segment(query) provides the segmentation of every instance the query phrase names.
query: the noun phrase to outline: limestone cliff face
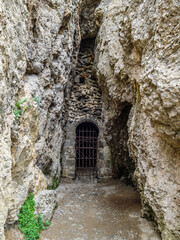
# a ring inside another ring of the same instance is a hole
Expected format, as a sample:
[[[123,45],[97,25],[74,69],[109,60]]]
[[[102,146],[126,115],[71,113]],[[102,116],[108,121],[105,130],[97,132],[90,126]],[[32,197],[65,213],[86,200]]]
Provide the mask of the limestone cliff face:
[[[179,193],[180,179],[179,175],[180,169],[180,104],[180,73],[179,68],[180,64],[179,59],[179,5],[178,1],[124,1],[115,0],[111,1],[102,1],[100,5],[96,10],[96,17],[100,28],[97,40],[96,60],[97,72],[97,76],[103,93],[104,103],[105,130],[109,133],[109,129],[113,129],[113,125],[121,114],[125,106],[132,106],[129,116],[128,124],[128,136],[129,134],[128,146],[130,157],[134,159],[136,169],[134,175],[136,179],[141,198],[143,208],[142,212],[144,216],[151,217],[158,223],[158,227],[162,235],[162,239],[180,239],[180,211],[179,202],[180,198]],[[115,127],[109,138],[109,143],[118,134]]]
[[[0,233],[0,239],[4,239],[3,229],[5,224],[11,224],[15,222],[20,208],[30,191],[37,192],[46,188],[52,182],[54,177],[59,177],[61,169],[60,162],[60,156],[61,146],[63,139],[63,119],[62,115],[64,103],[64,95],[69,91],[67,83],[74,65],[75,65],[78,52],[80,35],[79,26],[79,1],[53,0],[40,1],[32,0],[2,1],[0,3],[1,8],[0,11],[0,29],[1,33],[0,40],[0,74],[1,78],[0,89],[0,131],[1,135],[0,142],[0,151],[1,155],[0,164]],[[18,102],[25,100],[21,107],[24,111],[16,122],[13,112],[16,99]]]
[[[1,39],[0,43],[1,47],[1,57],[0,62],[1,68],[0,72],[1,76],[0,95],[1,109],[0,114],[1,118],[0,123],[1,124],[0,129],[1,133],[0,146],[1,155],[0,168],[1,173],[0,178],[0,203],[0,238],[4,240],[3,230],[5,221],[6,221],[10,205],[10,201],[12,198],[12,194],[14,189],[12,185],[12,175],[11,173],[12,169],[11,142],[11,128],[13,120],[12,110],[13,106],[13,97],[17,89],[16,85],[22,83],[23,76],[25,72],[26,64],[26,48],[25,46],[27,42],[26,25],[24,24],[18,27],[18,22],[22,23],[22,19],[27,18],[27,11],[25,7],[15,9],[15,3],[11,2],[7,2],[1,1],[1,21],[0,25],[1,31]]]
[[[17,219],[17,215],[20,208],[30,191],[38,192],[44,189],[60,176],[61,168],[61,150],[65,136],[65,124],[67,113],[68,100],[71,95],[73,74],[77,60],[80,42],[80,38],[95,38],[99,27],[96,43],[96,51],[95,62],[98,81],[102,91],[104,133],[107,143],[111,150],[115,176],[123,176],[137,183],[143,206],[142,215],[155,219],[164,240],[180,239],[180,209],[179,205],[180,165],[180,121],[179,40],[179,1],[161,0],[154,1],[136,0],[123,1],[119,0],[83,0],[81,9],[79,0],[0,0],[0,135],[0,239],[4,239],[4,225],[13,224]],[[15,101],[25,101],[20,107],[24,111],[16,122],[13,112]],[[96,20],[93,13],[96,7]]]

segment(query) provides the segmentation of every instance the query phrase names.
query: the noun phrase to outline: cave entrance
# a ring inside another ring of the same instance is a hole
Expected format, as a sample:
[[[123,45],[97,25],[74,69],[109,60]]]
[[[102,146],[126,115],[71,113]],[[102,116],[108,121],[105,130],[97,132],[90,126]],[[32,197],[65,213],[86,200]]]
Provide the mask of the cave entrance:
[[[87,176],[97,177],[97,161],[98,141],[98,131],[99,133],[97,126],[93,123],[89,122],[85,122],[80,124],[79,124],[76,129],[76,177]]]

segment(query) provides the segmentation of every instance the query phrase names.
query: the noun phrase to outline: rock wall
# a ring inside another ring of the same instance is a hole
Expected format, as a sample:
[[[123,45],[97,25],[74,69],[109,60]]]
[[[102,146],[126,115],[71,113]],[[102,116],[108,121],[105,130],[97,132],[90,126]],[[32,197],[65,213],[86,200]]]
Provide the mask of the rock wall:
[[[1,76],[0,91],[0,102],[1,108],[0,113],[1,117],[0,122],[0,131],[1,135],[0,142],[0,153],[1,151],[0,170],[1,171],[0,180],[0,239],[4,239],[4,225],[6,221],[11,204],[12,195],[15,190],[12,183],[12,175],[11,173],[12,169],[11,142],[11,128],[13,120],[12,107],[13,109],[13,96],[17,90],[16,85],[17,82],[22,83],[23,76],[25,72],[26,64],[26,51],[27,35],[23,33],[27,31],[26,24],[24,24],[21,19],[27,18],[27,11],[25,5],[15,11],[14,10],[16,6],[14,2],[2,1],[0,2],[1,8],[0,12],[1,16],[0,25],[1,33],[0,48],[1,53],[0,64],[1,68],[0,72]],[[18,26],[18,22],[22,23],[21,26]]]
[[[115,0],[111,1],[102,1],[100,5],[96,10],[96,16],[97,22],[100,27],[97,39],[96,61],[98,82],[102,90],[102,97],[104,104],[104,122],[106,131],[109,136],[109,144],[116,133],[116,128],[112,128],[115,121],[121,114],[125,106],[132,106],[129,116],[128,124],[128,147],[130,156],[135,163],[135,172],[133,177],[137,182],[137,186],[140,193],[143,208],[142,212],[143,216],[154,219],[157,223],[163,239],[167,240],[174,239],[180,239],[180,211],[179,202],[180,198],[179,191],[180,175],[179,177],[180,167],[180,140],[179,136],[180,118],[180,104],[179,57],[179,5],[178,1],[137,1],[123,1]]]
[[[180,197],[179,193],[180,151],[180,115],[179,46],[179,2],[175,0],[156,1],[134,0],[125,1],[117,0],[102,0],[98,7],[99,1],[84,0],[80,11],[80,0],[0,0],[0,57],[0,134],[0,171],[0,238],[4,239],[4,224],[8,225],[15,223],[19,209],[30,191],[37,193],[53,183],[53,179],[58,179],[62,170],[60,162],[62,147],[65,137],[66,123],[68,112],[66,108],[70,102],[71,88],[75,92],[74,75],[80,42],[80,38],[94,38],[100,28],[96,42],[96,50],[95,59],[98,83],[102,91],[101,103],[103,107],[102,112],[97,114],[98,109],[93,110],[97,118],[102,114],[99,120],[104,144],[100,153],[102,161],[102,176],[110,174],[109,161],[110,157],[114,165],[114,174],[120,177],[124,175],[136,183],[141,197],[143,209],[141,214],[155,220],[164,240],[180,239],[180,210],[179,205]],[[13,112],[15,107],[23,114],[16,121]],[[94,10],[97,6],[95,20],[94,16]],[[111,150],[111,157],[109,153],[109,146]]]
[[[81,35],[82,39],[93,38],[95,38],[97,34],[98,28],[97,23],[96,25],[95,11],[99,4],[100,4],[101,0],[82,0],[80,15],[80,27]]]
[[[69,91],[69,80],[76,62],[78,51],[80,38],[79,23],[79,1],[53,1],[51,2],[47,1],[47,3],[42,5],[40,4],[38,9],[32,14],[30,42],[28,46],[28,66],[25,78],[32,95],[37,97],[39,100],[39,135],[36,143],[37,155],[37,164],[50,181],[55,177],[60,175],[61,168],[60,163],[60,154],[64,133],[62,128],[64,123],[63,120],[64,95]]]
[[[0,24],[1,34],[0,38],[1,52],[0,66],[1,66],[0,100],[1,104],[0,115],[1,132],[0,147],[1,158],[0,163],[1,176],[0,177],[0,239],[4,239],[3,229],[6,222],[6,226],[15,222],[20,208],[30,191],[37,192],[44,189],[53,182],[53,179],[59,177],[61,169],[60,162],[60,155],[62,142],[64,134],[63,127],[64,122],[62,114],[64,103],[64,96],[69,90],[69,81],[72,70],[76,63],[80,39],[79,21],[80,1],[52,0],[39,1],[33,0],[19,0],[15,1],[0,1],[1,8],[0,11],[1,17]],[[16,105],[18,111],[22,111],[22,114],[16,121],[13,112]],[[20,101],[25,101],[21,105]]]

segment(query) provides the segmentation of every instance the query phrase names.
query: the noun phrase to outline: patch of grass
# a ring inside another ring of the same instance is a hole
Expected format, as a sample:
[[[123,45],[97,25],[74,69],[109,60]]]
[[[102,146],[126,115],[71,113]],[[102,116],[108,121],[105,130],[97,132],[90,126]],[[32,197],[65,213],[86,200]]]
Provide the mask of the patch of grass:
[[[24,238],[28,240],[35,240],[39,239],[40,235],[40,231],[46,229],[46,226],[48,226],[51,224],[48,222],[43,223],[42,216],[41,214],[38,215],[34,214],[35,208],[34,194],[32,193],[30,193],[27,199],[22,207],[18,216],[18,223],[19,221],[18,227],[21,232],[24,233]]]

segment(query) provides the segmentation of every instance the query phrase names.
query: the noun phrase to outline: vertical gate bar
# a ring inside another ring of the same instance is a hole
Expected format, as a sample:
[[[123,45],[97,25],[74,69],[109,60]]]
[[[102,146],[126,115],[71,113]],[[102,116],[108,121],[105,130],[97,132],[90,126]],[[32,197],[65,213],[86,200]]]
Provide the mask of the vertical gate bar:
[[[90,127],[89,134],[88,145],[88,149],[89,147],[88,152],[89,164],[89,168],[91,165],[90,152],[90,148],[91,134],[91,124]]]
[[[87,129],[87,125],[85,126],[85,130],[84,143],[84,150],[85,154],[84,165],[85,170],[86,168],[86,160],[87,156],[86,147],[86,141]],[[85,174],[86,176],[86,173]]]
[[[91,155],[92,151],[92,146],[91,148],[92,144],[92,134],[93,128],[92,126],[90,133],[90,157]],[[90,174],[90,178],[92,174],[92,158],[91,156],[90,158],[90,168],[91,166]]]
[[[89,151],[89,147],[91,134],[91,125],[89,125],[88,130],[89,131],[88,138],[88,160],[90,163]],[[88,176],[90,172],[89,170],[88,174]]]
[[[90,143],[89,147],[90,145],[89,149],[90,147],[89,151],[90,163],[90,167],[92,167],[92,159],[91,154],[92,148],[91,150],[92,142],[92,135],[93,127],[91,124],[90,133]]]
[[[85,166],[84,165],[84,158],[83,160],[84,152],[84,128],[82,125],[82,150],[81,148],[82,154],[82,160],[81,158],[82,163],[81,167]]]
[[[96,160],[95,165],[97,165],[97,156],[98,152],[97,154],[98,144],[98,136],[96,132]]]
[[[85,131],[85,138],[84,143],[86,144],[84,144],[85,158],[85,166],[84,166],[86,170],[87,166],[87,150],[86,145],[87,147],[86,139],[87,133],[88,135],[87,130],[87,126],[86,124]],[[86,174],[87,174],[87,173],[86,172]]]
[[[80,129],[78,129],[78,134],[77,132],[78,137],[77,141],[78,139],[78,146],[77,144],[78,148],[77,150],[78,152],[77,166],[76,166],[78,169],[80,162]]]
[[[87,125],[87,130],[86,143],[87,150],[86,151],[86,174],[88,177],[88,154],[89,148],[88,150],[89,146],[88,148],[89,144],[89,125]]]
[[[87,130],[88,130],[87,139],[87,166],[88,168],[89,154],[89,139],[90,135],[89,137],[90,132],[89,134],[90,130],[90,125],[88,125]],[[87,172],[87,174],[88,174],[88,173]]]
[[[86,125],[86,129],[85,140],[85,167],[87,171],[87,161],[88,147],[87,149],[88,141],[87,139],[88,135],[88,125]],[[86,170],[86,174],[87,176],[87,172]]]
[[[93,167],[93,130],[92,128],[91,137],[91,167]]]
[[[96,168],[97,160],[97,138],[96,136],[95,142],[95,163],[94,167]],[[94,134],[96,135],[96,133]]]
[[[81,131],[81,126],[79,129],[79,160],[78,161],[79,163],[78,167],[80,167],[80,158],[81,152],[80,151],[81,139],[81,135],[80,137]]]
[[[91,164],[90,151],[91,137],[91,125],[89,125],[89,130],[88,143],[88,162],[89,172],[89,176],[90,174],[91,171],[90,170]]]
[[[91,156],[90,165],[92,168],[92,135],[93,127],[91,130],[91,134],[90,138],[91,136],[90,143],[90,154]]]
[[[91,139],[91,133],[92,127],[90,124],[89,128],[89,132],[88,145],[88,159],[89,173],[89,177],[90,175],[91,169],[90,171],[91,163],[90,151]]]
[[[85,143],[86,139],[86,126],[84,129],[84,142],[83,140],[84,144],[84,150],[83,148],[84,152],[84,159],[85,157],[84,162],[84,169],[86,166],[86,141]]]
[[[82,126],[81,127],[81,136],[80,134],[81,141],[80,154],[81,152],[80,158],[80,163],[81,161],[80,165],[80,169],[82,166],[82,151],[83,143],[83,139]]]
[[[80,159],[80,163],[81,161],[80,168],[82,165],[82,154],[83,140],[83,136],[82,125],[81,128],[81,137],[80,135],[81,141],[81,145],[82,147],[80,149],[81,156]]]
[[[84,157],[85,155],[84,164],[85,169],[86,167],[86,126],[84,129]]]
[[[94,167],[94,149],[93,149],[93,167]],[[93,131],[93,148],[94,148],[94,131]],[[93,129],[94,130],[94,129]]]

